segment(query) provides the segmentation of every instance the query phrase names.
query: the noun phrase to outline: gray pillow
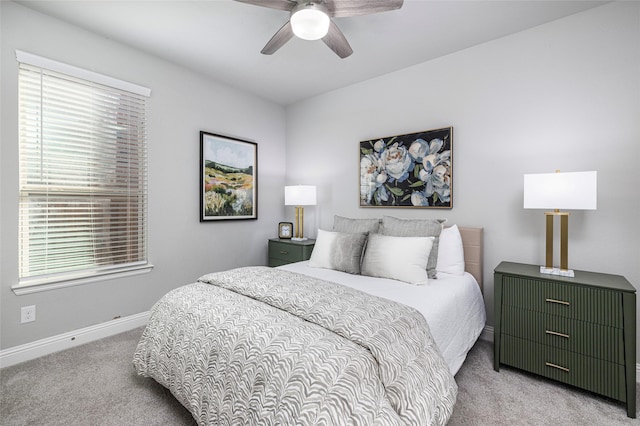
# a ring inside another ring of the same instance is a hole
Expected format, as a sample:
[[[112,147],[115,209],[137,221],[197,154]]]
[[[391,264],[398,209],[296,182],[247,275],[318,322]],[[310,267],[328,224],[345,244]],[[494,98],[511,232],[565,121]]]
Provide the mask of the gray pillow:
[[[380,225],[380,219],[376,218],[372,219],[359,219],[343,217],[336,215],[334,217],[333,231],[351,233],[377,233]]]
[[[367,233],[345,233],[326,231],[318,229],[316,240],[309,262],[309,266],[313,267],[331,269],[354,274],[360,274],[362,253],[367,237]]]
[[[403,237],[435,237],[428,260],[427,267],[427,274],[430,279],[437,279],[437,273],[436,269],[438,256],[439,236],[442,230],[442,224],[446,222],[446,219],[402,219],[389,216],[383,216],[380,228],[380,233],[384,235]]]

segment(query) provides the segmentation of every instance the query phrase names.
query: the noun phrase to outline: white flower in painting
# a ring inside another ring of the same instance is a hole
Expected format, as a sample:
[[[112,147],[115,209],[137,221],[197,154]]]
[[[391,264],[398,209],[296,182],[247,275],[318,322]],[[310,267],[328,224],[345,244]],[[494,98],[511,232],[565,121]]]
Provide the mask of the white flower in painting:
[[[429,144],[422,139],[417,139],[409,146],[409,153],[412,158],[417,162],[421,162],[424,157],[429,151]]]
[[[238,214],[242,212],[247,203],[247,192],[243,190],[236,190],[235,193],[236,198],[232,204],[232,208],[236,214]]]
[[[361,158],[360,173],[360,199],[369,205],[377,188],[386,181],[386,173],[381,173],[380,168],[380,161],[377,154],[367,154]],[[378,181],[382,179],[382,183]]]
[[[439,139],[433,139],[429,145],[429,154],[422,159],[422,168],[419,173],[419,178],[425,183],[424,196],[430,197],[437,193],[438,200],[446,203],[450,201],[451,187],[451,151],[447,150],[440,153],[438,152],[444,144],[443,140]]]
[[[398,143],[395,143],[386,149],[382,154],[381,158],[384,169],[388,175],[399,182],[406,180],[409,174],[408,172],[412,164],[412,162],[407,150],[404,146],[399,146]]]
[[[439,199],[444,202],[448,202],[450,199],[450,176],[447,168],[443,165],[437,165],[434,169],[430,176],[430,180],[426,181],[425,189],[425,193],[429,196],[433,195],[434,192],[438,194]]]
[[[225,201],[223,197],[219,193],[212,191],[207,191],[205,194],[205,201],[206,215],[217,215],[224,207]]]
[[[376,142],[375,141],[374,147],[373,145],[375,151],[379,153],[384,150],[385,146],[384,140],[380,139]]]
[[[389,193],[385,187],[384,185],[380,185],[377,189],[374,194],[374,199],[376,200],[376,204],[381,204],[389,200]]]
[[[414,191],[411,195],[411,202],[413,206],[429,206],[429,202],[428,199],[423,192]]]
[[[436,155],[431,154],[426,156],[425,156],[422,161],[423,167],[428,173],[431,173],[433,169],[434,169],[438,162],[438,156]]]
[[[444,145],[444,141],[441,139],[435,138],[437,139],[432,139],[429,144],[429,152],[430,154],[434,154],[441,150],[443,145]]]

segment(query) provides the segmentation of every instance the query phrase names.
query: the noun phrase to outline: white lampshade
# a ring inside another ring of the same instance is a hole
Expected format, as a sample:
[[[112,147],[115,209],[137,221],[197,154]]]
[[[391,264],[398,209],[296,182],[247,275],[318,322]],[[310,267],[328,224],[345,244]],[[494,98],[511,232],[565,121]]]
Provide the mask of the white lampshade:
[[[316,8],[304,8],[294,12],[291,16],[290,19],[291,26],[294,34],[298,37],[305,40],[317,40],[322,38],[327,34],[330,24],[330,17],[324,12]]]
[[[595,210],[597,206],[597,172],[593,171],[583,172],[528,174],[524,174],[524,209],[588,210]]]
[[[285,186],[285,205],[303,206],[308,205],[316,205],[316,186],[308,185],[298,185],[294,186]]]

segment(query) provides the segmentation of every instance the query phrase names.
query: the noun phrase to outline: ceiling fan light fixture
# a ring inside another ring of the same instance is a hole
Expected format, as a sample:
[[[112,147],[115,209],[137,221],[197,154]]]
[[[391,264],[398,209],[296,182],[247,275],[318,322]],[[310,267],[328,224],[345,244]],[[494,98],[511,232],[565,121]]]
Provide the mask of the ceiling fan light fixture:
[[[244,3],[289,12],[289,20],[274,34],[260,52],[268,56],[274,53],[295,36],[307,40],[322,40],[326,46],[342,59],[349,57],[354,52],[345,36],[332,18],[339,18],[371,14],[398,9],[402,7],[404,0],[235,0]]]
[[[327,34],[330,24],[330,19],[326,11],[318,4],[311,2],[295,8],[292,12],[290,19],[291,26],[294,34],[298,37],[305,40],[316,40],[321,39]]]

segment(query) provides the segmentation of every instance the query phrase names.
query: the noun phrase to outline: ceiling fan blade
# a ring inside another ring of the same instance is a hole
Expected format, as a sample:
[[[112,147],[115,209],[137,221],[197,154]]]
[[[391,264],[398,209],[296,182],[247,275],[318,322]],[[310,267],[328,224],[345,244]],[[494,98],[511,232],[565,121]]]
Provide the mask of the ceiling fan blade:
[[[346,38],[342,32],[332,20],[327,34],[323,39],[322,37],[323,42],[341,58],[345,58],[351,55],[353,51]]]
[[[293,37],[293,31],[291,25],[288,20],[274,35],[264,47],[261,51],[261,53],[266,55],[270,55],[274,53]]]
[[[347,17],[371,14],[393,10],[401,8],[404,0],[326,0],[327,8],[331,17]]]
[[[281,10],[286,11],[291,11],[297,4],[297,2],[293,0],[234,0],[236,1],[253,5],[265,7],[273,9]]]

